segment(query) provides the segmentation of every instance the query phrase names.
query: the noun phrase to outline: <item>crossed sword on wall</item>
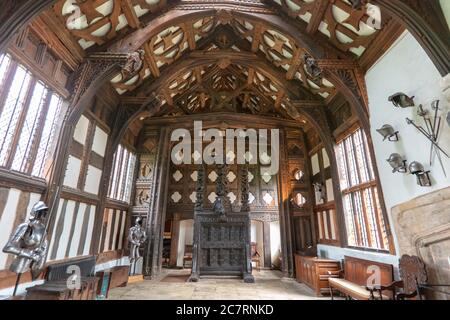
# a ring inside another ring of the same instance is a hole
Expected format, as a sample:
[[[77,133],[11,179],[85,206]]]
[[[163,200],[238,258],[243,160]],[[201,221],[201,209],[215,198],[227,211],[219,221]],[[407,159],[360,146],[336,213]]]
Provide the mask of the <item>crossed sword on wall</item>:
[[[426,129],[421,126],[417,125],[412,119],[406,118],[407,124],[412,125],[421,133],[431,142],[430,153],[430,167],[433,163],[434,155],[436,156],[441,166],[445,176],[447,177],[444,165],[443,166],[442,155],[443,154],[448,158],[450,158],[449,154],[438,145],[438,141],[441,127],[441,116],[438,115],[440,100],[436,100],[432,102],[431,108],[434,112],[434,116],[433,121],[428,116],[428,111],[424,110],[422,105],[419,105],[418,109],[418,115],[423,118],[426,126]]]

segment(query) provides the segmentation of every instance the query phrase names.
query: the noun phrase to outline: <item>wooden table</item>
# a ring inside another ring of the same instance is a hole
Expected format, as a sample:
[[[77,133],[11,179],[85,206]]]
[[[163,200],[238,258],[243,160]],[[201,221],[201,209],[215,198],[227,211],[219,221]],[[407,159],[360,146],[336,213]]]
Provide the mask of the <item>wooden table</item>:
[[[341,268],[340,262],[335,260],[323,259],[315,257],[303,256],[296,254],[295,259],[296,277],[297,281],[305,284],[311,288],[315,291],[316,295],[329,294],[328,271],[339,271]]]

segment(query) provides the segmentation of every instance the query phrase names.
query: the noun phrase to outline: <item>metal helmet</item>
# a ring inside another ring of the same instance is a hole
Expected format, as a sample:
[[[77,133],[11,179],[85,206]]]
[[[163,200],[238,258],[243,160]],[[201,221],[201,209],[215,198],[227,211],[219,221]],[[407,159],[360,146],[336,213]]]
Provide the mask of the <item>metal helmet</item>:
[[[395,107],[403,108],[414,107],[415,105],[414,101],[414,97],[410,97],[403,93],[400,92],[390,96],[388,100],[393,103]]]
[[[391,136],[395,134],[395,130],[394,129],[391,125],[386,124],[381,127],[382,128],[375,130],[383,136],[384,140],[388,139]]]
[[[409,166],[409,170],[411,174],[416,174],[424,172],[424,166],[420,163],[416,161],[413,161]]]
[[[398,172],[396,171],[403,169],[405,160],[404,160],[402,156],[397,153],[394,153],[390,155],[389,159],[387,159],[387,163],[388,161],[389,163],[394,170],[394,172]]]
[[[31,211],[31,217],[36,218],[40,217],[43,213],[47,213],[45,212],[49,209],[48,206],[42,201],[40,201],[35,204],[34,205]]]
[[[140,216],[138,216],[135,221],[136,224],[142,225],[143,221],[143,218]]]

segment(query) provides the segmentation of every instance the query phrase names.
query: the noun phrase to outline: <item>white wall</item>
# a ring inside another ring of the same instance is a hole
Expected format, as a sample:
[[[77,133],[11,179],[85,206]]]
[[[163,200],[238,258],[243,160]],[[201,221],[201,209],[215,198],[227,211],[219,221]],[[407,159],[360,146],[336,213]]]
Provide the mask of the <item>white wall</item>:
[[[450,1],[448,0],[440,0],[440,5],[441,3],[442,10],[449,26],[450,29]]]
[[[251,223],[251,242],[253,242],[257,244],[257,250],[261,257],[260,262],[261,260],[261,264],[263,260],[264,251],[263,222],[261,221],[252,220]]]
[[[193,243],[193,230],[194,220],[190,219],[192,220],[184,220],[180,222],[180,229],[179,236],[178,249],[177,262],[177,266],[182,267],[183,265],[183,261],[185,246],[188,245],[192,245]]]
[[[274,221],[270,223],[270,235],[271,253],[272,263],[277,263],[277,260],[280,255],[281,245],[280,229],[280,225],[279,221]]]
[[[369,105],[375,154],[388,213],[395,206],[432,191],[450,186],[450,159],[443,157],[443,161],[447,172],[446,178],[437,160],[431,167],[429,162],[430,142],[412,126],[406,124],[406,117],[415,120],[417,124],[424,125],[422,119],[416,115],[417,108],[410,108],[404,109],[396,108],[388,101],[388,97],[397,92],[403,92],[410,96],[415,96],[416,105],[423,104],[426,109],[430,109],[431,101],[441,99],[442,119],[440,145],[450,153],[450,128],[445,120],[449,107],[448,102],[444,99],[440,85],[442,78],[432,62],[418,43],[409,32],[405,32],[400,38],[388,51],[366,74],[366,80],[369,99]],[[390,154],[395,152],[401,154],[410,162],[419,161],[424,165],[426,170],[431,170],[432,187],[421,187],[417,185],[415,177],[409,174],[392,173],[392,169],[386,160]],[[385,124],[390,124],[400,132],[400,141],[396,142],[383,141],[382,137],[375,130]]]

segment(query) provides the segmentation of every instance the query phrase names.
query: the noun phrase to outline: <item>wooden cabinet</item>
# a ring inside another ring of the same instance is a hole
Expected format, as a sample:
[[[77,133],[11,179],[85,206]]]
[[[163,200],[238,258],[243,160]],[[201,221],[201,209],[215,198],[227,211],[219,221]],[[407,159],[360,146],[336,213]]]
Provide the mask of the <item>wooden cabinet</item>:
[[[311,288],[315,291],[316,295],[325,294],[329,293],[328,275],[328,271],[338,271],[341,269],[340,262],[334,260],[322,259],[315,257],[311,257],[303,256],[296,254],[295,259],[296,277],[297,281],[305,284]]]

